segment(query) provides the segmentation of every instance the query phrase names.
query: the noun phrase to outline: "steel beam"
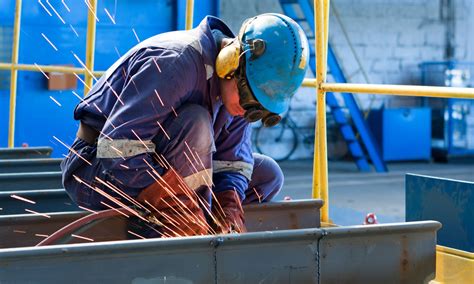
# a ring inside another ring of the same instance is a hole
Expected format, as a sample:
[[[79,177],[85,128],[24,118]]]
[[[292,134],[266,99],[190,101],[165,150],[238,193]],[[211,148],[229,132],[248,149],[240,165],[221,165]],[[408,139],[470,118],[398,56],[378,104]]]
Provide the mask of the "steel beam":
[[[246,227],[251,231],[281,230],[286,229],[309,228],[320,227],[319,215],[319,211],[322,205],[322,200],[299,200],[295,201],[273,202],[269,203],[248,205],[244,206],[246,218]],[[61,212],[59,213],[47,213],[48,217],[36,215],[18,215],[0,216],[0,240],[2,240],[1,247],[16,247],[31,246],[36,244],[42,239],[36,235],[49,235],[70,223],[88,214],[87,212]],[[125,223],[118,224],[113,220],[110,222],[102,222],[100,226],[100,230],[93,229],[81,232],[81,235],[88,234],[95,239],[108,240],[113,239],[113,235],[117,233],[117,224],[119,230],[125,226]]]
[[[3,192],[0,191],[0,216],[4,215],[25,214],[29,214],[26,209],[44,213],[55,212],[67,212],[78,211],[80,210],[71,200],[64,189],[44,189],[40,190],[11,191]],[[12,194],[28,200],[32,202],[23,201],[12,197]]]
[[[39,173],[6,173],[0,174],[0,192],[11,191],[21,191],[35,189],[53,189],[62,188],[61,176],[61,172],[41,172]]]
[[[53,246],[47,247],[6,249],[0,250],[0,277],[4,283],[28,283],[64,283],[64,279],[72,276],[81,282],[114,283],[130,283],[147,282],[162,283],[169,281],[180,283],[382,283],[426,283],[435,277],[435,254],[436,232],[441,226],[437,221],[419,222],[337,228],[284,230],[225,235],[162,239],[139,240]]]
[[[37,172],[60,171],[60,164],[62,160],[61,158],[40,158],[36,159],[18,159],[0,160],[0,173],[14,173]]]
[[[49,158],[52,152],[52,148],[50,147],[26,147],[24,148],[0,148],[0,159],[13,159],[34,158]]]

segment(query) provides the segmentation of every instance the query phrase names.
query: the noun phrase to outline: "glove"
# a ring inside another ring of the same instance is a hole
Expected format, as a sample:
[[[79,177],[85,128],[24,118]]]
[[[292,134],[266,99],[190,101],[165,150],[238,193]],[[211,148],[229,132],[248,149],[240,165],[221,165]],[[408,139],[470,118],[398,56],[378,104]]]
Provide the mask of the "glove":
[[[159,230],[163,237],[168,237],[204,235],[208,233],[209,228],[203,212],[198,203],[198,198],[195,192],[189,188],[182,178],[175,170],[171,168],[159,180],[143,190],[138,196],[137,200],[149,209],[159,222],[161,226]]]
[[[215,224],[215,230],[217,233],[221,233],[225,234],[230,233],[243,233],[248,232],[245,225],[244,214],[241,204],[241,202],[235,190],[227,190],[219,193],[215,193],[215,199],[213,203],[212,209],[212,213],[217,221],[217,224]]]

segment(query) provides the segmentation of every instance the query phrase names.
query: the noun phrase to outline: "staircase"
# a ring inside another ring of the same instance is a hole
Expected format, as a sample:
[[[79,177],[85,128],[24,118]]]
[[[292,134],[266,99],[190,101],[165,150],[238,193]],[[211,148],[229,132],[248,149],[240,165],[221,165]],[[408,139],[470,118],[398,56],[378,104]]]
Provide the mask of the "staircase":
[[[380,154],[379,147],[372,134],[368,125],[365,120],[362,112],[359,108],[353,94],[351,93],[340,93],[344,101],[344,105],[340,104],[334,93],[328,92],[326,95],[326,102],[329,107],[342,135],[348,146],[349,151],[354,159],[359,170],[366,172],[371,171],[369,159],[377,172],[386,172],[387,168]],[[309,0],[279,0],[285,14],[293,19],[300,25],[311,29],[311,33],[306,31],[308,40],[314,43],[314,10]],[[346,83],[347,81],[330,44],[328,46],[328,76],[332,76],[333,80],[338,83]],[[316,74],[314,45],[310,44],[310,65],[314,75]],[[361,145],[365,146],[365,152]],[[356,135],[356,130],[359,135]]]

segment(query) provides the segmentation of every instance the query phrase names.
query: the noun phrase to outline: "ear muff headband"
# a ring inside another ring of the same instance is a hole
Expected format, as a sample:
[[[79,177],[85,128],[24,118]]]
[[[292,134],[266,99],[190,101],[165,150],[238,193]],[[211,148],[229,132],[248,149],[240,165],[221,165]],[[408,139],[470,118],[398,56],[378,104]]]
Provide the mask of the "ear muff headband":
[[[227,44],[224,48],[221,49],[217,57],[215,66],[218,77],[225,79],[229,79],[233,78],[234,74],[239,67],[240,58],[242,51],[242,38],[248,25],[257,17],[253,17],[244,21],[239,32],[238,38],[234,39],[231,43]]]

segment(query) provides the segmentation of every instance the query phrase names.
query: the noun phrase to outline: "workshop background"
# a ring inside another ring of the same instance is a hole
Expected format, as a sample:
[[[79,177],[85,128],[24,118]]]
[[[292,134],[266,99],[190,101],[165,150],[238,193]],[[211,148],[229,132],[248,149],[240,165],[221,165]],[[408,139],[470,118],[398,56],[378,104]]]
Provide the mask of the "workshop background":
[[[348,183],[341,182],[340,189],[351,188],[350,194],[338,197],[337,181],[332,192],[333,212],[346,212],[334,208],[351,208],[355,213],[340,215],[339,222],[358,222],[367,211],[376,211],[388,220],[404,220],[403,175],[408,167],[431,173],[433,167],[440,167],[441,176],[445,171],[444,166],[469,178],[474,171],[469,161],[458,166],[455,159],[471,157],[474,153],[474,103],[469,100],[422,98],[364,94],[334,95],[327,102],[327,134],[330,184],[334,179],[347,179],[346,173],[356,173]],[[334,60],[329,61],[328,81],[363,83],[474,87],[474,2],[469,0],[405,0],[401,1],[379,0],[335,0],[331,2],[330,16],[329,45],[334,54]],[[73,119],[73,110],[84,94],[84,76],[73,74],[18,71],[14,147],[52,146],[51,157],[62,158],[67,152],[67,147],[74,141],[78,122]],[[19,64],[56,65],[83,67],[85,61],[87,10],[84,2],[24,0],[22,9],[19,54]],[[98,3],[94,71],[103,71],[130,48],[142,40],[155,34],[185,27],[185,0],[171,1],[156,0],[130,1],[105,0]],[[310,198],[315,134],[315,89],[302,87],[292,99],[291,107],[278,127],[266,129],[254,123],[253,139],[254,150],[275,157],[284,169],[286,178],[284,190],[276,197]],[[283,7],[292,8],[313,46],[314,34],[303,6],[292,0],[237,0],[215,1],[196,0],[194,6],[194,27],[207,14],[219,16],[226,21],[236,34],[244,19],[266,12],[288,13]],[[0,63],[11,61],[15,1],[0,0]],[[7,147],[9,134],[10,70],[0,70],[0,147]],[[384,185],[371,186],[364,182],[365,175],[377,174],[382,183],[386,181],[387,189],[381,190]],[[387,202],[372,203],[364,196],[379,196],[380,192],[386,196]],[[396,187],[383,173],[397,176]],[[308,78],[314,77],[314,65],[307,73]],[[348,106],[347,95],[354,103]],[[433,164],[433,162],[451,162],[446,164]]]

